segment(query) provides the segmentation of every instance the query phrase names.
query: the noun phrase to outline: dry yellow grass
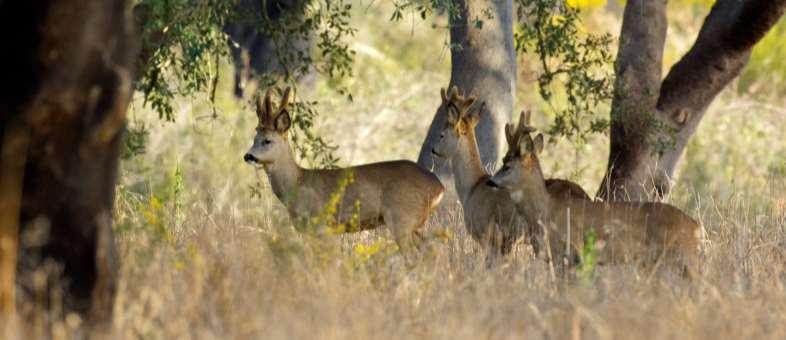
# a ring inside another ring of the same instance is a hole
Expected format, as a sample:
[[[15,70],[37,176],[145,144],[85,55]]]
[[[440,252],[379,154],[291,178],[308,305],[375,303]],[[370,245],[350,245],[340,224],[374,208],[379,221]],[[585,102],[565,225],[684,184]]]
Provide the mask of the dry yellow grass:
[[[545,263],[530,257],[524,246],[501,268],[489,270],[482,264],[483,255],[460,225],[454,211],[442,224],[455,232],[445,244],[434,240],[432,252],[415,268],[406,268],[398,254],[388,252],[393,243],[383,232],[317,239],[295,233],[277,221],[270,220],[248,225],[230,211],[206,216],[200,203],[190,212],[186,224],[199,227],[175,234],[169,243],[157,243],[144,237],[122,237],[122,278],[116,310],[115,330],[122,338],[198,338],[333,339],[460,338],[655,339],[786,338],[786,220],[755,213],[743,199],[704,206],[700,217],[707,226],[711,243],[706,252],[703,279],[693,284],[640,272],[633,266],[600,268],[594,281],[552,281]],[[367,256],[380,244],[379,252]]]

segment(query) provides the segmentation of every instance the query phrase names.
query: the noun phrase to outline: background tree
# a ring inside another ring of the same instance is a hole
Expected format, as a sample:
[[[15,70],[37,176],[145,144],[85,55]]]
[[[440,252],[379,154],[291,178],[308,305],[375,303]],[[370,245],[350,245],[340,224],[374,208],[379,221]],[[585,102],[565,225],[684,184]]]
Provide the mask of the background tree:
[[[627,0],[625,8],[615,69],[616,79],[611,113],[610,148],[607,171],[597,196],[609,200],[664,199],[669,193],[677,164],[687,144],[712,101],[741,71],[748,61],[753,47],[775,25],[786,9],[786,0],[717,0],[708,14],[693,46],[682,59],[670,69],[665,79],[661,77],[662,57],[667,29],[666,0]]]
[[[289,21],[301,21],[308,1],[300,0],[274,0],[262,2],[251,0],[240,0],[236,6],[235,11],[244,15],[238,15],[236,19],[225,24],[224,30],[228,35],[230,40],[229,45],[235,72],[235,95],[239,98],[244,98],[254,93],[258,87],[259,78],[283,78],[290,77],[300,80],[309,75],[297,71],[297,61],[304,56],[310,56],[313,43],[313,33],[309,31],[304,34],[294,35],[284,41],[278,41],[273,35],[275,28],[260,29],[260,23],[279,24],[285,24]]]
[[[0,1],[0,34],[11,49],[7,49],[0,60],[7,70],[0,84],[0,131],[2,135],[2,222],[18,220],[21,241],[17,280],[25,299],[64,313],[82,313],[92,322],[108,320],[113,310],[117,265],[112,230],[113,202],[119,150],[131,89],[134,43],[127,2],[120,0],[59,0],[31,2]],[[3,252],[3,274],[7,269],[9,253]],[[3,223],[3,231],[16,229],[14,225]],[[45,273],[46,280],[32,279]]]
[[[506,123],[510,121],[512,115],[516,80],[516,53],[513,40],[513,7],[512,0],[495,0],[491,1],[469,0],[458,0],[448,3],[447,9],[449,18],[451,63],[451,79],[448,87],[457,86],[463,91],[479,99],[478,103],[485,102],[484,110],[480,114],[481,120],[475,129],[482,162],[493,167],[499,158],[504,141],[502,132]],[[445,162],[432,156],[431,149],[438,140],[439,134],[445,123],[446,111],[439,106],[430,126],[418,157],[418,164],[428,169],[434,169],[444,180],[449,174],[449,168],[445,166]]]

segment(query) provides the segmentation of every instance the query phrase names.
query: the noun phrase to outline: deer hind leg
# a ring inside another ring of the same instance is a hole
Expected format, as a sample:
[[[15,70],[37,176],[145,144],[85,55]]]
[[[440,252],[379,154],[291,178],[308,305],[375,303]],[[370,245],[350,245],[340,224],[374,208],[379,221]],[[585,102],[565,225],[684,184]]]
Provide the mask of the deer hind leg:
[[[695,247],[691,248],[690,245],[683,242],[675,237],[671,237],[664,242],[661,246],[651,250],[648,261],[651,265],[650,272],[650,277],[659,274],[677,275],[691,283],[699,278],[699,257]]]
[[[694,282],[700,278],[700,253],[698,247],[692,244],[682,244],[680,248],[680,264],[682,268],[682,277],[689,281]]]
[[[383,217],[386,224],[394,238],[401,252],[405,254],[410,253],[415,244],[414,232],[419,226],[419,220],[408,215],[404,212],[389,210],[383,213]]]

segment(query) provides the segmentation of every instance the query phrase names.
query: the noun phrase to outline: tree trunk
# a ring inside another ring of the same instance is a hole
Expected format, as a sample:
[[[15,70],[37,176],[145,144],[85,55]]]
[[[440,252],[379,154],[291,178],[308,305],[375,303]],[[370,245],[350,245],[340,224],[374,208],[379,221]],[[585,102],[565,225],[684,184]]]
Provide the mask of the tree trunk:
[[[637,180],[644,175],[635,172],[640,170],[636,166],[642,162],[642,157],[649,155],[646,139],[647,127],[657,102],[657,94],[660,88],[662,56],[667,29],[666,0],[632,0],[627,2],[624,13],[617,59],[615,66],[616,79],[614,97],[612,102],[610,138],[611,150],[609,161],[609,174],[619,181],[613,182],[616,189],[624,188],[633,197],[637,197],[639,187],[626,179]],[[598,196],[607,199],[605,190],[607,186],[602,186]],[[620,155],[631,155],[629,159],[620,157]],[[601,183],[608,183],[606,179]]]
[[[739,74],[747,62],[753,47],[767,33],[783,14],[786,7],[786,0],[718,0],[705,20],[695,43],[686,55],[671,68],[666,78],[660,83],[661,56],[666,29],[664,0],[650,1],[627,1],[616,67],[617,79],[612,109],[611,146],[607,172],[597,196],[607,200],[663,200],[669,195],[677,164],[690,138],[693,134],[707,109],[718,93]]]
[[[282,41],[284,48],[278,48],[271,37],[260,29],[260,23],[257,19],[237,22],[229,23],[223,29],[231,38],[230,48],[235,68],[235,95],[239,98],[244,98],[253,93],[257,90],[259,77],[263,75],[284,76],[288,75],[299,81],[307,78],[310,74],[300,74],[295,65],[283,65],[282,60],[289,63],[298,62],[289,59],[297,59],[299,54],[310,55],[314,37],[310,34],[288,37]],[[243,0],[238,3],[238,12],[245,18],[259,18],[259,20],[268,20],[275,22],[289,16],[299,17],[305,9],[306,0],[272,0],[264,2],[266,8],[262,8],[263,2],[257,1]]]
[[[75,312],[87,317],[89,324],[103,324],[111,318],[115,289],[117,264],[111,227],[113,203],[119,151],[126,111],[131,95],[132,70],[134,50],[130,8],[124,0],[52,0],[33,2],[0,2],[0,31],[7,48],[1,61],[8,71],[0,83],[0,131],[29,131],[29,137],[21,186],[21,210],[16,211],[19,217],[19,247],[18,280],[24,300],[39,304],[51,311]],[[45,283],[32,278],[41,273],[48,275]],[[18,126],[10,130],[10,123]]]
[[[512,18],[512,0],[494,0],[490,1],[472,0],[458,0],[454,3],[460,10],[459,17],[450,19],[451,60],[452,61],[450,87],[455,86],[478,99],[477,104],[485,102],[485,108],[481,114],[481,119],[476,128],[477,140],[482,162],[488,167],[494,167],[500,156],[500,152],[504,143],[503,132],[505,124],[510,121],[513,109],[514,93],[516,78],[516,62],[513,41]],[[431,149],[438,140],[440,132],[444,126],[446,117],[445,108],[439,107],[429,129],[418,158],[418,164],[437,173],[444,182],[450,182],[450,168],[441,160],[432,156]],[[476,24],[478,20],[482,20],[482,27]],[[493,17],[486,16],[490,12]],[[453,187],[452,182],[447,187]]]

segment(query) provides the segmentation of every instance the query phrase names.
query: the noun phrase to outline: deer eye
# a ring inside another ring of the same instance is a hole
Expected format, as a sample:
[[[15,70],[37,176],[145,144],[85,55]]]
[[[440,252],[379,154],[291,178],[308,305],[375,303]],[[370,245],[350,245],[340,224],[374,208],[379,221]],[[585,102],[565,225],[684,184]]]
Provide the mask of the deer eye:
[[[269,139],[264,139],[262,142],[263,145],[267,145],[272,143],[273,142]]]
[[[506,172],[510,170],[510,167],[507,165],[503,165],[503,167],[501,169],[502,172]]]

